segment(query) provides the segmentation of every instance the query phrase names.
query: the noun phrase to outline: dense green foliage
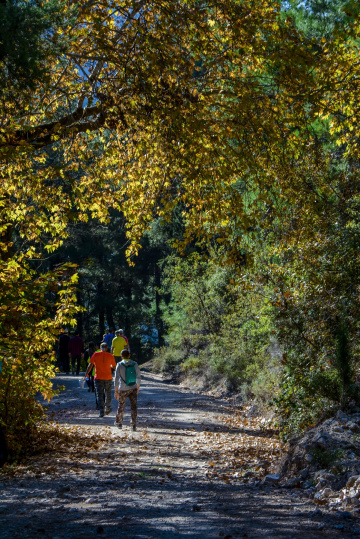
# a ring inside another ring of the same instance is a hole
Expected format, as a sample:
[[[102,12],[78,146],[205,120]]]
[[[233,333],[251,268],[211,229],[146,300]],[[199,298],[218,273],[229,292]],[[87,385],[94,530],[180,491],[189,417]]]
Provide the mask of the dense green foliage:
[[[94,221],[85,224],[79,223],[72,226],[69,237],[60,249],[50,257],[51,265],[55,267],[67,260],[71,260],[79,266],[79,280],[77,301],[85,310],[77,314],[77,327],[86,342],[91,341],[100,342],[107,328],[123,328],[130,342],[133,357],[142,362],[149,360],[157,338],[150,339],[152,332],[164,333],[159,308],[160,298],[158,292],[161,277],[160,260],[170,252],[166,230],[161,228],[154,222],[152,230],[144,236],[140,253],[135,266],[129,266],[124,253],[128,242],[126,238],[124,217],[120,212],[112,210],[107,225]]]
[[[57,30],[70,21],[64,17],[62,10],[63,3],[58,0],[52,0],[46,3],[36,0],[29,1],[23,0],[3,0],[0,4],[0,97],[2,101],[2,108],[5,108],[7,103],[14,98],[13,92],[23,91],[25,98],[25,93],[34,89],[39,81],[50,76],[45,67],[46,56],[64,52],[66,43],[57,41]],[[17,100],[17,107],[21,102]]]
[[[349,23],[355,15],[355,4],[342,0],[290,0],[285,2],[283,7],[286,14],[291,14],[297,27],[307,35],[319,39],[323,37],[330,38],[336,29]]]
[[[335,133],[329,133],[329,122],[322,120],[311,123],[309,130],[317,145],[316,155],[308,157],[305,153],[294,160],[293,184],[284,189],[269,187],[261,221],[241,238],[242,252],[247,252],[246,265],[232,264],[226,271],[219,260],[218,272],[233,271],[232,281],[236,287],[236,301],[221,293],[218,297],[224,302],[222,321],[213,331],[206,326],[206,312],[200,312],[195,327],[192,312],[191,287],[180,278],[189,262],[179,263],[179,271],[171,273],[171,292],[175,307],[166,307],[164,311],[168,321],[168,347],[160,352],[158,362],[164,368],[174,360],[189,374],[194,369],[194,379],[199,378],[200,368],[210,376],[224,375],[229,388],[246,386],[247,391],[242,394],[265,400],[271,395],[284,435],[303,429],[339,407],[358,402],[359,396],[355,381],[359,379],[356,359],[359,353],[359,277],[358,168],[355,159],[349,160],[344,145],[339,144]],[[341,1],[313,0],[306,2],[289,2],[284,4],[284,13],[292,16],[296,25],[312,42],[314,49],[350,24],[356,14],[356,6]],[[189,281],[196,287],[203,286],[203,302],[214,295],[213,282],[204,269],[200,276],[193,272]],[[180,345],[177,335],[179,326],[190,339],[192,352]],[[267,353],[273,340],[284,351],[271,359]],[[238,241],[238,232],[234,230],[234,243]],[[215,356],[213,343],[219,344]],[[304,174],[301,184],[296,180]],[[254,201],[250,188],[249,200]],[[261,377],[268,383],[262,384]],[[249,329],[249,316],[252,321]]]
[[[280,364],[279,353],[272,354],[274,329],[271,322],[272,306],[266,298],[264,287],[253,283],[244,276],[240,280],[237,269],[221,265],[221,248],[212,252],[208,258],[194,253],[185,259],[173,257],[166,260],[163,294],[170,297],[171,301],[163,303],[164,319],[167,330],[167,345],[156,354],[155,366],[169,372],[177,370],[179,374],[188,375],[198,387],[210,387],[220,383],[228,391],[242,391],[244,398],[257,397],[262,401],[268,399],[277,385]]]
[[[272,399],[284,434],[300,430],[340,406],[344,408],[357,402],[360,268],[360,214],[358,125],[360,121],[358,43],[360,28],[358,1],[314,0],[283,2],[223,0],[210,2],[172,0],[168,3],[116,0],[70,2],[11,0],[0,3],[0,153],[1,165],[0,210],[1,255],[0,356],[4,365],[0,380],[0,417],[17,453],[43,413],[35,396],[51,398],[55,343],[61,328],[78,326],[85,340],[100,340],[106,327],[123,326],[138,360],[149,359],[155,342],[143,337],[155,327],[159,336],[155,364],[165,371],[188,377],[200,387],[218,385],[264,403]]]

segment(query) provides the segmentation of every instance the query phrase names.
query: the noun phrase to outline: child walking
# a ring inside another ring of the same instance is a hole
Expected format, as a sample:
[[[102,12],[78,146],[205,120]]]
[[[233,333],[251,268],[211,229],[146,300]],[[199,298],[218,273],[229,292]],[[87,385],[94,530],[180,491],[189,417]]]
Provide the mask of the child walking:
[[[118,400],[118,409],[116,417],[115,424],[118,428],[122,428],[122,424],[126,400],[129,398],[131,406],[131,420],[132,430],[136,432],[137,410],[137,396],[140,388],[141,376],[138,363],[130,359],[130,354],[129,350],[122,350],[121,354],[122,360],[117,364],[115,374],[115,399]]]

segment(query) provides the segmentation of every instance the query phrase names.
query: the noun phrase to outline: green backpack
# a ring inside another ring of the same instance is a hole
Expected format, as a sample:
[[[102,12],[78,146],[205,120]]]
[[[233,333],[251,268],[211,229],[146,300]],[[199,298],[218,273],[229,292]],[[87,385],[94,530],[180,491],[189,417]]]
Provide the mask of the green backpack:
[[[125,368],[126,377],[125,375],[125,380],[121,377],[127,386],[132,386],[136,384],[136,378],[135,361],[130,364],[130,360],[129,362],[122,362],[122,366],[123,364]]]

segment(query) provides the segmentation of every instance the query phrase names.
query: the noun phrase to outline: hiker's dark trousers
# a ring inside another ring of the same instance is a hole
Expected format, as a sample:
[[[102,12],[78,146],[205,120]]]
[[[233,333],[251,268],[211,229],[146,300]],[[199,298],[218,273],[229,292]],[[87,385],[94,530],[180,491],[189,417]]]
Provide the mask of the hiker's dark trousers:
[[[131,421],[132,425],[136,426],[137,414],[137,388],[129,390],[123,391],[119,391],[118,408],[116,419],[116,423],[122,424],[123,420],[125,406],[127,398],[129,398],[131,407]]]
[[[76,370],[76,375],[79,375],[80,370],[81,356],[82,355],[73,355],[71,356],[72,370],[74,374],[75,368]]]
[[[103,380],[95,379],[95,385],[96,397],[100,412],[104,412],[108,413],[111,408],[111,393],[113,380]]]
[[[69,365],[69,356],[67,352],[65,352],[60,354],[60,358],[59,360],[60,364],[60,368],[62,368],[63,372],[68,373],[69,373],[70,370]]]

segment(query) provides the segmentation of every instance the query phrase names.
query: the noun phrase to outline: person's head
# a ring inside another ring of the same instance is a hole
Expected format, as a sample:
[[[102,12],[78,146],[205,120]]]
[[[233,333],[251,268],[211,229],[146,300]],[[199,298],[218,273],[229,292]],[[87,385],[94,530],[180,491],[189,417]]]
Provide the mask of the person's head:
[[[130,358],[130,354],[129,350],[125,349],[121,351],[121,357],[126,360],[128,360]]]
[[[111,327],[109,330],[109,331],[112,335],[114,332],[114,328]]]
[[[106,342],[102,342],[100,345],[100,347],[101,351],[105,351],[105,353],[108,349],[108,344]]]
[[[91,340],[88,344],[88,349],[91,350],[95,349],[95,343],[92,341]]]
[[[68,329],[66,328],[64,328],[63,331],[64,334],[68,334]]]
[[[124,334],[122,333],[124,333],[122,329],[119,329],[118,331],[120,336]]]
[[[74,331],[74,336],[79,336],[79,331],[77,330]]]

